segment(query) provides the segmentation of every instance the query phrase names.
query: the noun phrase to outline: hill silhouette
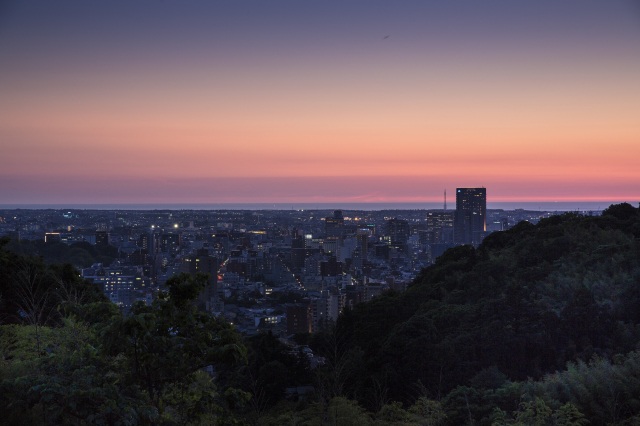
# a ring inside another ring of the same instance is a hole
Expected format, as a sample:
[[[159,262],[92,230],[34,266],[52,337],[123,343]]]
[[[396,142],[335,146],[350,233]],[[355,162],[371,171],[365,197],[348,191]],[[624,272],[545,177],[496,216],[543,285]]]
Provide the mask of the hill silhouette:
[[[405,293],[388,293],[345,313],[338,321],[333,339],[340,344],[340,350],[344,357],[357,357],[356,367],[344,377],[345,392],[373,411],[383,392],[386,399],[411,403],[422,393],[435,400],[450,400],[461,387],[473,389],[496,389],[508,382],[542,380],[546,375],[566,369],[568,363],[610,360],[636,350],[640,341],[640,210],[626,203],[607,208],[601,216],[593,217],[570,213],[541,220],[537,225],[522,221],[510,230],[489,235],[479,247],[461,246],[449,250],[421,274]],[[314,341],[318,351],[327,345],[321,336]]]

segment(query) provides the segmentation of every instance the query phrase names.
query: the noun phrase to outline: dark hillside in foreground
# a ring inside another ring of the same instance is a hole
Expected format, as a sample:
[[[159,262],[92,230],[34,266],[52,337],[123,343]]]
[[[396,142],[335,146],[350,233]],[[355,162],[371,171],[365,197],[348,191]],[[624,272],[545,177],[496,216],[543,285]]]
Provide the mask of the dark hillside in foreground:
[[[568,214],[547,219],[536,225],[522,222],[509,231],[490,234],[478,248],[463,246],[449,250],[431,267],[425,269],[405,294],[389,293],[342,316],[337,325],[337,339],[348,356],[357,356],[361,362],[346,381],[347,393],[372,409],[382,387],[388,399],[410,403],[421,391],[438,400],[458,386],[473,386],[482,382],[497,387],[506,380],[540,379],[543,375],[565,369],[568,361],[588,360],[597,355],[605,359],[637,349],[640,341],[640,214],[638,209],[626,204],[610,206],[599,218]]]

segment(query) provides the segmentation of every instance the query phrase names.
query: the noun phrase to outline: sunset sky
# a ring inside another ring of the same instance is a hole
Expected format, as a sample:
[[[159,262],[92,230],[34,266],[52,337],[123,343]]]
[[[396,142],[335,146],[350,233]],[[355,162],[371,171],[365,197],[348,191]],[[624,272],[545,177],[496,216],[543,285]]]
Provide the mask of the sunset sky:
[[[485,186],[490,201],[640,201],[640,2],[633,0],[482,0],[361,0],[321,1],[237,0],[19,1],[0,2],[0,204],[53,203],[421,202],[441,200],[444,188]]]

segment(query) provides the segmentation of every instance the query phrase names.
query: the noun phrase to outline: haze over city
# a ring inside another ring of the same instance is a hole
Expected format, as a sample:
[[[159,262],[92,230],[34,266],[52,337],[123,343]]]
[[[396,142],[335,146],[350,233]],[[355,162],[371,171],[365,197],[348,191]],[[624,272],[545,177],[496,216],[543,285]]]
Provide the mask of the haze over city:
[[[640,197],[640,119],[640,5],[634,1],[548,0],[532,2],[494,1],[382,1],[318,2],[274,1],[90,2],[3,1],[0,10],[0,204],[135,203],[440,202],[445,188],[487,186],[491,202],[573,201],[637,201]]]

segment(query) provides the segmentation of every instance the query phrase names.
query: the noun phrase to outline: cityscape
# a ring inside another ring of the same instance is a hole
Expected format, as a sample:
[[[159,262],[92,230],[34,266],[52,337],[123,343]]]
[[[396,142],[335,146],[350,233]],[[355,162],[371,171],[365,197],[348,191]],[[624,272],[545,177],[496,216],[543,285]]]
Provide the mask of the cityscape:
[[[447,209],[446,193],[441,209],[361,211],[325,210],[80,210],[51,209],[43,210],[0,210],[0,235],[12,238],[17,251],[23,250],[32,255],[42,255],[46,252],[81,252],[63,260],[73,262],[83,278],[98,286],[110,300],[126,313],[137,300],[149,304],[173,275],[202,273],[208,275],[208,286],[198,301],[204,310],[231,322],[243,333],[251,335],[268,329],[283,337],[305,332],[317,332],[335,323],[344,308],[368,301],[386,291],[403,291],[425,267],[430,265],[449,248],[464,244],[478,246],[489,232],[506,230],[522,221],[534,223],[559,212],[488,209],[486,188],[456,188],[455,209]]]
[[[0,423],[8,425],[363,426],[640,426],[640,54],[639,0],[456,0],[320,0],[165,0],[1,0],[0,9]]]

